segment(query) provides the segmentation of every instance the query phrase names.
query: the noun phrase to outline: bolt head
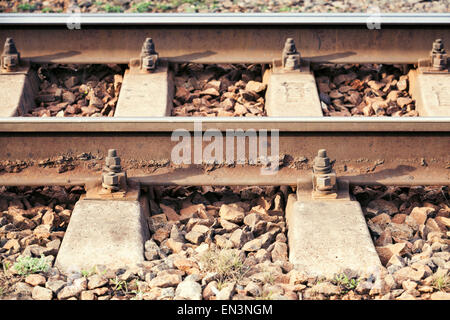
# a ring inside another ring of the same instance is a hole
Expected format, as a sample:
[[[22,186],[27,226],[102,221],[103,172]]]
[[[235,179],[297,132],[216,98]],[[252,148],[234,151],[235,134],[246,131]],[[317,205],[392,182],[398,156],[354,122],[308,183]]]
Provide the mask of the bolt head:
[[[142,59],[142,68],[146,70],[152,70],[156,68],[157,59],[157,55],[151,55],[149,56],[144,56]]]
[[[7,56],[3,56],[2,63],[2,67],[7,69],[11,69],[16,67],[19,63],[19,60],[17,55],[5,55]]]

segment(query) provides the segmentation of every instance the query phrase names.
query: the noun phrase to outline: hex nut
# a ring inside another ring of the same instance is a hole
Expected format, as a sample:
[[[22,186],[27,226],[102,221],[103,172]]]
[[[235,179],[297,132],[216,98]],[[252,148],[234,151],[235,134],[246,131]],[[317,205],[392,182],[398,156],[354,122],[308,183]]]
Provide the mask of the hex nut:
[[[316,157],[314,161],[314,166],[321,167],[329,167],[330,165],[330,159],[328,157],[324,158],[320,157]]]
[[[102,179],[104,184],[110,186],[118,185],[119,181],[119,177],[117,174],[109,172],[110,173],[107,173],[103,174]]]
[[[320,188],[328,187],[332,187],[331,178],[328,176],[318,176],[316,179],[317,187]]]
[[[106,157],[105,162],[107,167],[118,166],[120,166],[121,162],[121,161],[120,157]]]

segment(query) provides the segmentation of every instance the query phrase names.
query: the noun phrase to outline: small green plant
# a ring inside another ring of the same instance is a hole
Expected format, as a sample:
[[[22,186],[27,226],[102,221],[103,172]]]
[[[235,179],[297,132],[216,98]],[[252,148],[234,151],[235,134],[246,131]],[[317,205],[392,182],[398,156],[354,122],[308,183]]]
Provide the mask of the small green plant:
[[[245,274],[248,270],[248,267],[244,265],[243,261],[239,254],[236,250],[214,250],[210,249],[202,255],[200,259],[201,265],[204,270],[208,272],[214,272],[218,274],[218,283],[225,283],[229,281],[239,281]]]
[[[46,260],[45,256],[43,254],[38,258],[26,257],[22,257],[18,258],[17,262],[13,266],[19,275],[25,276],[34,273],[43,272],[47,272],[50,267]]]
[[[152,3],[148,2],[143,2],[136,4],[132,7],[134,7],[134,11],[141,13],[148,12],[152,6]]]
[[[443,275],[445,276],[434,277],[432,284],[434,289],[441,291],[445,291],[449,289],[450,289],[450,277],[447,275]]]
[[[111,13],[118,13],[122,12],[122,10],[121,6],[115,6],[108,4],[106,4],[103,8],[106,12]]]
[[[34,11],[36,8],[37,7],[33,4],[23,3],[25,4],[19,4],[17,8],[21,11]]]
[[[7,271],[8,271],[10,267],[10,262],[8,261],[4,261],[6,262],[3,262],[2,266],[4,274],[5,273],[7,273]]]
[[[281,7],[279,10],[279,12],[289,12],[293,9],[292,8],[288,6],[283,6],[285,7]]]
[[[345,293],[356,288],[360,280],[352,278],[350,280],[346,275],[342,273],[335,276],[334,283],[339,286],[343,288],[343,292]]]
[[[160,11],[164,11],[171,10],[173,7],[171,5],[158,3],[156,5],[156,9]]]
[[[94,274],[95,274],[96,270],[95,272],[95,267],[93,267],[89,270],[82,270],[81,273],[83,277],[88,277]]]
[[[49,13],[53,11],[51,8],[47,7],[46,7],[42,9],[42,13]]]
[[[270,272],[266,272],[264,278],[264,282],[269,284],[272,285],[274,284],[275,280],[275,279],[271,273]]]
[[[140,282],[137,280],[135,280],[134,285],[134,287],[137,289],[132,290],[130,293],[134,294],[135,296],[130,299],[132,300],[142,300],[143,298],[143,293],[139,287]]]
[[[120,280],[116,275],[116,278],[112,280],[111,281],[114,286],[113,290],[116,292],[120,292],[124,294],[127,294],[128,292],[127,282],[123,280]]]

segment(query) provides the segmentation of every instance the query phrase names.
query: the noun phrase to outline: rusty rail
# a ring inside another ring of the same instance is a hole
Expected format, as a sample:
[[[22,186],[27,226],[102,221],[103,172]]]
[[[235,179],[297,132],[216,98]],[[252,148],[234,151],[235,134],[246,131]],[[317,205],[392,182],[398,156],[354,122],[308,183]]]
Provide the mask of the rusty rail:
[[[425,15],[411,14],[382,14],[373,21],[371,14],[346,15],[245,15],[121,15],[119,20],[116,15],[79,15],[80,30],[71,30],[67,28],[67,23],[73,22],[68,15],[0,15],[0,44],[8,37],[13,37],[24,59],[44,63],[129,63],[130,59],[138,57],[142,43],[146,37],[152,37],[157,45],[161,59],[177,62],[189,61],[203,63],[271,63],[274,58],[278,58],[286,38],[293,38],[304,60],[319,62],[350,63],[416,63],[420,59],[428,57],[431,44],[434,39],[440,38],[446,43],[450,43],[450,14]],[[373,22],[379,23],[380,29],[369,29],[368,25]]]

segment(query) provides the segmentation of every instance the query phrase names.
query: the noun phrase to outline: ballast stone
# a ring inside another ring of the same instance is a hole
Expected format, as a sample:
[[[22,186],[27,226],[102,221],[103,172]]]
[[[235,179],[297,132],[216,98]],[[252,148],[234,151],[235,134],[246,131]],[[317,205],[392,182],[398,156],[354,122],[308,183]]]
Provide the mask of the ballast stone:
[[[130,267],[144,261],[144,243],[149,237],[148,227],[145,218],[145,214],[138,201],[102,200],[81,200],[76,203],[72,216],[55,262],[55,266],[63,273],[78,272],[91,269],[94,265],[106,265],[110,268]]]

